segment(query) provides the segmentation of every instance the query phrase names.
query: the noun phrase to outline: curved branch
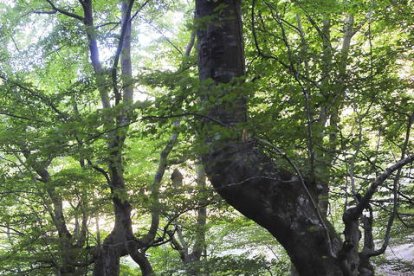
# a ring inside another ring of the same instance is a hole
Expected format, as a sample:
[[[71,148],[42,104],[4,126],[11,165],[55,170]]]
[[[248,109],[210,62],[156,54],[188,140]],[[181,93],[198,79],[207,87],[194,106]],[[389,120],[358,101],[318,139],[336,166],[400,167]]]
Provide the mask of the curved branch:
[[[81,16],[70,12],[65,10],[58,7],[50,0],[46,0],[54,11],[58,12],[69,17],[82,21],[84,21],[84,17]],[[45,13],[44,11],[43,13]],[[51,13],[50,11],[49,13]]]
[[[399,183],[401,177],[402,165],[397,171],[396,176],[394,180],[393,187],[392,192],[393,190],[393,206],[392,211],[388,220],[387,226],[384,238],[384,241],[380,249],[370,252],[366,253],[367,257],[377,256],[383,254],[388,246],[390,238],[391,233],[391,229],[393,225],[394,220],[398,213],[398,209]],[[410,137],[411,128],[414,118],[414,116],[410,116],[408,120],[406,134],[404,143],[402,147],[401,158],[400,160],[402,160],[406,154],[407,149]]]
[[[167,159],[175,144],[177,140],[178,136],[178,132],[174,132],[171,136],[168,142],[165,146],[160,155],[159,165],[152,184],[151,187],[151,215],[152,217],[150,229],[147,234],[143,239],[143,244],[150,244],[154,239],[156,235],[158,228],[160,220],[159,195],[159,191],[162,179],[166,170],[168,161]],[[173,127],[177,127],[179,124],[179,122],[175,122]]]
[[[364,195],[356,206],[350,209],[344,214],[347,219],[353,220],[358,219],[361,215],[364,209],[366,209],[371,199],[379,186],[383,184],[385,180],[386,180],[390,177],[392,173],[398,170],[404,166],[414,161],[414,155],[409,155],[393,165],[389,167],[381,174],[374,180]]]

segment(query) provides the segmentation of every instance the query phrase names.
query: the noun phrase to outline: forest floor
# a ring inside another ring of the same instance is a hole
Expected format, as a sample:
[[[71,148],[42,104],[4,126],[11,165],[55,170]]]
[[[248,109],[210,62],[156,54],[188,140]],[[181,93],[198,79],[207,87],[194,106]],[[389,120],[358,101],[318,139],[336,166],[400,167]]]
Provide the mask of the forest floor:
[[[414,276],[414,243],[406,243],[404,244],[399,244],[389,245],[385,253],[385,256],[376,262],[379,267],[377,270],[378,275],[391,276]]]

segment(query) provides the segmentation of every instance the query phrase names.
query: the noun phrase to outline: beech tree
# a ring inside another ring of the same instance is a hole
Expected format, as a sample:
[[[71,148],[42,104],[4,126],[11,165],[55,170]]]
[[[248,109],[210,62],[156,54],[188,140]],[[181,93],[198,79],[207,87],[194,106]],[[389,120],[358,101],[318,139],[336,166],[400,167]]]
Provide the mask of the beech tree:
[[[264,227],[283,245],[300,275],[374,275],[368,259],[376,253],[372,252],[359,251],[360,238],[359,221],[378,187],[393,173],[414,160],[414,155],[405,156],[398,162],[388,168],[374,180],[358,201],[344,212],[343,219],[345,226],[343,241],[336,232],[319,206],[317,182],[313,178],[309,180],[295,168],[296,173],[290,173],[279,167],[261,151],[259,145],[272,146],[261,140],[247,137],[243,124],[247,121],[247,105],[248,99],[239,85],[245,73],[242,30],[241,1],[196,1],[196,16],[202,23],[198,31],[199,58],[198,62],[200,79],[205,85],[202,89],[202,104],[208,107],[208,118],[203,122],[208,148],[202,157],[209,178],[219,194],[230,204],[242,213]],[[214,85],[207,81],[212,80]]]
[[[143,275],[153,275],[153,269],[145,254],[149,248],[163,242],[163,238],[159,239],[160,212],[159,193],[160,185],[167,166],[167,159],[178,137],[177,131],[171,135],[160,154],[158,168],[150,185],[149,206],[151,216],[149,229],[139,236],[134,232],[131,217],[132,204],[127,191],[125,177],[125,141],[129,132],[129,125],[137,118],[133,110],[143,103],[133,99],[133,89],[135,82],[132,75],[131,44],[131,22],[150,1],[145,1],[134,6],[135,1],[115,1],[108,4],[111,9],[119,9],[120,19],[110,23],[115,26],[119,36],[114,43],[114,52],[109,65],[102,62],[101,57],[103,47],[99,45],[97,19],[97,14],[102,14],[93,1],[85,0],[68,6],[52,1],[34,1],[29,7],[29,13],[39,16],[56,16],[64,22],[57,29],[55,35],[61,38],[60,27],[66,24],[81,30],[77,37],[89,60],[85,65],[92,69],[90,80],[98,93],[100,101],[94,103],[93,111],[86,107],[81,99],[86,95],[72,95],[69,106],[63,103],[68,91],[72,89],[88,94],[81,87],[82,80],[73,86],[62,81],[62,99],[51,97],[41,88],[32,88],[30,82],[19,79],[11,73],[2,73],[1,77],[4,91],[1,101],[9,103],[2,112],[8,119],[18,119],[17,121],[3,120],[5,132],[2,141],[3,153],[17,160],[15,165],[24,167],[22,174],[11,173],[10,180],[31,177],[34,182],[19,191],[8,191],[19,199],[37,185],[47,193],[39,199],[46,206],[45,214],[49,213],[53,225],[41,228],[38,235],[46,240],[50,237],[47,232],[54,227],[58,234],[57,247],[58,256],[50,255],[36,259],[35,265],[30,270],[53,268],[60,275],[86,274],[90,265],[93,264],[93,275],[118,275],[120,271],[120,258],[128,254],[139,266]],[[112,229],[101,242],[98,218],[97,219],[96,240],[90,246],[90,220],[93,207],[88,205],[92,194],[98,192],[85,183],[92,180],[84,175],[93,174],[93,170],[101,176],[94,180],[96,184],[103,180],[110,192],[109,197],[112,203],[114,222]],[[80,170],[72,174],[84,177],[75,182],[66,179],[67,185],[74,184],[74,198],[68,198],[56,179],[60,174],[51,173],[55,168],[54,164],[61,157],[66,157],[65,166],[74,159],[79,162]],[[75,226],[72,227],[72,215],[64,207],[64,203],[75,201]],[[90,151],[90,145],[102,138],[101,151],[96,155]],[[85,137],[81,125],[94,128],[97,132],[95,137]],[[12,128],[20,129],[14,141],[7,138]],[[13,228],[16,235],[24,238],[27,234],[14,228],[14,222],[6,228]],[[51,125],[62,139],[58,138],[52,142],[49,135],[54,136],[50,130]],[[26,103],[35,107],[35,110],[23,110]],[[39,225],[45,219],[43,211],[38,220]],[[76,153],[67,150],[76,144]],[[32,207],[34,212],[41,207],[41,203]],[[35,118],[46,115],[50,121]],[[31,131],[32,138],[38,142],[26,138]],[[169,232],[165,229],[161,236],[166,236]],[[53,246],[53,242],[47,242],[45,246]],[[26,117],[25,112],[33,113]],[[112,10],[108,16],[115,15]]]
[[[288,274],[291,259],[293,275],[373,275],[380,255],[399,237],[405,242],[413,232],[413,81],[413,6],[410,1],[373,1],[195,0],[195,12],[192,2],[163,0],[42,0],[18,1],[0,0],[0,60],[0,243],[0,274],[112,275],[129,274],[155,275]]]

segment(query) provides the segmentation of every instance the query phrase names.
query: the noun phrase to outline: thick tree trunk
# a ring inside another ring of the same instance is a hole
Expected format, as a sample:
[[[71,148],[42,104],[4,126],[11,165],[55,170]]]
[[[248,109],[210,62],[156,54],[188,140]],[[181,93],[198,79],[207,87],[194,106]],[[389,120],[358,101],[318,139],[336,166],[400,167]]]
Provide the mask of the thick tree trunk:
[[[119,255],[117,251],[110,248],[110,245],[104,245],[99,251],[98,255],[95,259],[93,276],[102,276],[119,275],[120,270],[120,259]]]
[[[230,204],[242,213],[264,227],[277,238],[287,251],[300,275],[341,275],[339,264],[332,254],[337,252],[340,246],[340,242],[333,230],[325,228],[320,219],[310,198],[298,177],[284,173],[276,168],[272,162],[251,145],[232,142],[228,142],[226,145],[218,146],[216,144],[209,155],[205,157],[206,169],[215,188]]]
[[[340,241],[335,232],[317,209],[317,194],[311,191],[303,179],[277,168],[271,159],[262,154],[253,142],[249,142],[242,138],[242,131],[237,130],[238,124],[246,121],[247,108],[245,98],[237,91],[237,85],[234,89],[224,88],[221,96],[210,84],[202,94],[203,104],[209,108],[208,116],[213,121],[204,121],[208,144],[208,152],[204,154],[203,160],[207,174],[215,188],[226,201],[242,213],[267,229],[286,249],[300,275],[343,275],[336,255],[340,248]],[[229,82],[244,75],[244,61],[241,28],[240,1],[232,1],[228,0],[214,1],[196,0],[196,14],[202,23],[198,31],[199,53],[199,69],[201,82],[211,78],[216,84]],[[222,132],[217,130],[217,120],[223,127]],[[208,103],[210,96],[216,97],[214,103]],[[232,135],[222,135],[230,132]],[[231,100],[226,102],[226,98]]]

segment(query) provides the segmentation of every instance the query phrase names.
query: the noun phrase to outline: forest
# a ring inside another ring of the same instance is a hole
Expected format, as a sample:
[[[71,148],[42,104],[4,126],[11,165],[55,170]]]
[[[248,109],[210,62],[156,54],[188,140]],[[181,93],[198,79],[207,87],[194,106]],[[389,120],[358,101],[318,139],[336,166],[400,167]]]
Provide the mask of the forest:
[[[156,275],[231,276],[235,275],[330,276],[413,275],[414,259],[414,2],[409,0],[30,0],[0,0],[0,275],[92,275],[97,276]]]

